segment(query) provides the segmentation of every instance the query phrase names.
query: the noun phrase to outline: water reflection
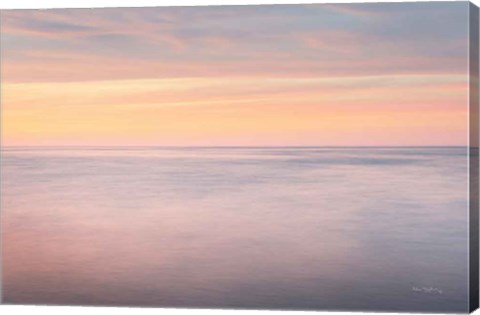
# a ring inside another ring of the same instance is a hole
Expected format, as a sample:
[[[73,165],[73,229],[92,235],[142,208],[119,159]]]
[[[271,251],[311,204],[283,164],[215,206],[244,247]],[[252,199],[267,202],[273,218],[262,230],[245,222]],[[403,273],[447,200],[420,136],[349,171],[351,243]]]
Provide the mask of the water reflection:
[[[47,149],[22,148],[2,150],[2,228],[4,263],[4,303],[126,305],[206,307],[427,311],[462,312],[467,310],[467,171],[467,148],[119,148]]]

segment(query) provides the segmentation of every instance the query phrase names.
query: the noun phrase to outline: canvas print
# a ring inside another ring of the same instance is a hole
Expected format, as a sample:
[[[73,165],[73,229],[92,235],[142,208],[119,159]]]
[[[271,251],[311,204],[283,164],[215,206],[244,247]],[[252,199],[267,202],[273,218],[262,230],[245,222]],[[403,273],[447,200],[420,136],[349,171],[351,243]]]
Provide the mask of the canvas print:
[[[262,309],[465,313],[476,309],[478,301],[478,9],[472,3],[456,2],[321,4],[22,10],[1,10],[1,228],[2,304],[23,304]]]

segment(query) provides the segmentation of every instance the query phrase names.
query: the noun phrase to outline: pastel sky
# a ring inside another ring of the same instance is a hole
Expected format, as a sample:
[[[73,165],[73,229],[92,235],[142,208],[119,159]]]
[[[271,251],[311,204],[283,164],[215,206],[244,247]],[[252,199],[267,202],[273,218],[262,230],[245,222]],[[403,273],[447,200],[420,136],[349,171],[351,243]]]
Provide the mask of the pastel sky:
[[[6,146],[41,145],[197,145],[201,146],[218,145],[463,145],[467,144],[468,60],[468,2],[432,3],[344,4],[197,7],[37,10],[1,11],[2,142]]]

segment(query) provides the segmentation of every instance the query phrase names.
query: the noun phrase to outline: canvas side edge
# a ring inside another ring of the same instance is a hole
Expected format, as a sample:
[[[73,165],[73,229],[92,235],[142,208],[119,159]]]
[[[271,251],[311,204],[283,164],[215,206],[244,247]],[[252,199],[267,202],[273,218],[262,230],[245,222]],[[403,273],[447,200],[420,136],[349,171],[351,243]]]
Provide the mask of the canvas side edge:
[[[472,312],[479,307],[479,173],[479,89],[478,85],[479,81],[479,11],[477,6],[470,2],[469,7],[469,58],[468,62],[469,66],[469,160],[469,311]]]

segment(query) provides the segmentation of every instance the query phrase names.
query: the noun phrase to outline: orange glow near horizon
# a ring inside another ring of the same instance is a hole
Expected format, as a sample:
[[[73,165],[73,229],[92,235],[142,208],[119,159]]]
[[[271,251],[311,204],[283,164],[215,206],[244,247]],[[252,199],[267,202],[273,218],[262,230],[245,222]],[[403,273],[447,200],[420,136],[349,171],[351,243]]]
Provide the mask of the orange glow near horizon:
[[[459,99],[463,99],[466,105],[467,85],[455,76],[444,82],[432,85],[418,84],[414,86],[397,84],[393,86],[352,89],[352,85],[365,83],[365,78],[350,79],[349,88],[337,86],[341,79],[274,79],[270,80],[242,78],[217,79],[205,78],[162,80],[137,80],[94,82],[4,84],[3,89],[4,96],[3,117],[3,143],[7,146],[41,145],[254,145],[422,145],[425,141],[437,145],[455,145],[466,133],[467,110],[451,106]],[[394,80],[385,76],[384,80]]]

